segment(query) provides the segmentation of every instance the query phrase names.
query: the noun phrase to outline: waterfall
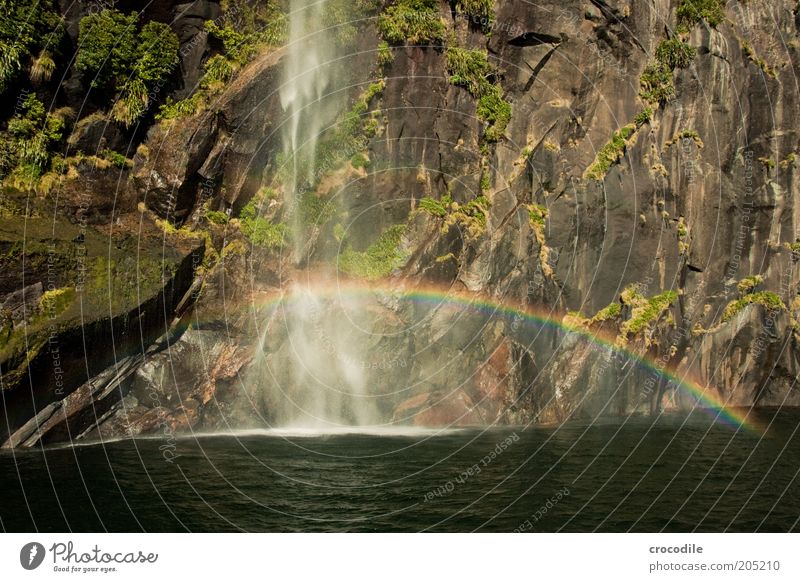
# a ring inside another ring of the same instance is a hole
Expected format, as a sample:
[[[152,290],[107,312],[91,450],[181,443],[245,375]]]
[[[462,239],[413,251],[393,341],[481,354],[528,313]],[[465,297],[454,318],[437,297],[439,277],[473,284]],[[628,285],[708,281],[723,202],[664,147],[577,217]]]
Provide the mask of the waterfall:
[[[334,41],[331,27],[326,25],[325,13],[327,2],[323,0],[290,0],[289,41],[283,67],[283,80],[280,90],[280,99],[286,118],[282,127],[283,166],[280,170],[284,180],[285,201],[291,217],[294,262],[302,261],[304,253],[304,228],[300,214],[297,210],[299,198],[315,181],[317,144],[323,130],[332,124],[344,104],[336,80],[343,77],[337,74],[338,63],[337,58],[340,49]]]
[[[363,330],[347,324],[346,307],[341,301],[318,297],[312,289],[294,284],[287,292],[285,300],[278,306],[264,332],[261,349],[254,369],[259,377],[253,379],[262,391],[267,419],[274,426],[300,428],[327,429],[348,426],[368,426],[378,424],[380,417],[375,400],[370,396],[359,346],[364,343]],[[291,223],[292,256],[294,265],[302,264],[308,251],[306,227],[298,210],[300,199],[317,182],[315,158],[320,137],[346,106],[344,89],[347,81],[338,64],[341,50],[333,38],[334,30],[325,21],[325,0],[290,0],[289,41],[284,63],[280,100],[286,117],[282,130],[283,166],[281,173],[285,207]],[[273,353],[269,352],[274,343],[279,345]]]

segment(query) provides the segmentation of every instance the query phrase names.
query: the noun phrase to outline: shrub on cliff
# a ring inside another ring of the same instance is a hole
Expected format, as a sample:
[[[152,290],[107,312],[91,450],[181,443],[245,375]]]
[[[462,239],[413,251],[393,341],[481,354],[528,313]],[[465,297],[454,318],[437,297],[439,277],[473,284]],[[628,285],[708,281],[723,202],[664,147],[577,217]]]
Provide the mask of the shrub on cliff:
[[[106,9],[98,13],[91,14],[80,20],[79,49],[76,56],[76,68],[91,87],[118,96],[111,113],[114,119],[128,126],[136,122],[149,107],[151,91],[165,82],[179,62],[178,52],[179,41],[168,25],[157,22],[148,22],[137,32],[138,14],[134,12],[126,15],[114,9]]]
[[[438,2],[434,0],[400,0],[396,3],[387,7],[381,15],[378,22],[378,29],[385,40],[394,43],[407,42],[413,44],[419,44],[440,43],[444,40],[446,29],[438,11]]]
[[[477,22],[484,19],[487,23],[491,21],[493,16],[493,8],[494,0],[456,0],[455,6],[458,11],[467,15]]]
[[[498,141],[503,135],[507,126],[511,119],[512,111],[511,104],[503,98],[501,86],[490,78],[495,74],[484,51],[468,49],[455,46],[448,46],[446,53],[447,68],[450,82],[454,85],[466,88],[472,96],[478,99],[477,115],[489,125],[484,134],[485,140],[489,142]]]
[[[655,104],[664,103],[674,98],[676,90],[673,79],[673,71],[677,68],[686,68],[696,56],[696,50],[679,38],[674,37],[661,42],[655,50],[655,60],[646,67],[640,78],[640,97],[646,101]]]
[[[623,155],[629,142],[636,130],[636,124],[630,124],[623,127],[618,131],[613,134],[611,140],[607,143],[599,150],[593,163],[586,171],[585,177],[597,180],[603,180],[612,165],[616,163]]]
[[[63,25],[59,15],[55,12],[53,0],[0,0],[0,94],[5,93],[25,67],[30,65],[33,81],[48,80],[55,67],[52,56],[55,52],[63,34]]]
[[[683,27],[686,28],[696,25],[700,20],[705,20],[713,27],[719,25],[725,18],[723,0],[681,0],[677,10],[678,23]]]
[[[748,306],[752,304],[759,304],[772,311],[785,310],[786,306],[777,294],[771,292],[763,291],[746,295],[740,299],[729,303],[723,312],[722,321],[727,322],[732,319]]]
[[[0,135],[0,179],[13,174],[26,181],[33,181],[40,177],[50,166],[53,151],[63,138],[65,129],[67,112],[62,109],[51,113],[46,111],[42,102],[33,94],[28,94],[19,111],[8,123],[7,131]]]
[[[265,218],[260,216],[258,202],[254,198],[241,210],[239,218],[242,232],[245,236],[253,245],[268,248],[280,248],[285,244],[288,236],[287,228],[285,224],[274,224]]]
[[[393,226],[383,232],[377,241],[364,251],[354,251],[348,247],[338,258],[338,268],[343,272],[355,277],[371,280],[383,278],[389,275],[396,269],[402,266],[408,255],[400,249],[401,240],[406,228],[403,224]]]

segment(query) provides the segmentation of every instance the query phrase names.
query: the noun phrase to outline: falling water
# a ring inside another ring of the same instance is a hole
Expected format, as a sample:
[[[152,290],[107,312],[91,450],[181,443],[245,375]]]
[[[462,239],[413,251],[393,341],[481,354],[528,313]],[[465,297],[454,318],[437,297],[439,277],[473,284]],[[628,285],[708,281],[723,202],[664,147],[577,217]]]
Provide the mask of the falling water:
[[[314,184],[316,150],[320,136],[332,123],[344,104],[336,81],[343,78],[337,71],[341,65],[337,59],[340,49],[334,41],[331,27],[325,25],[326,0],[290,0],[289,42],[284,62],[280,99],[286,118],[282,127],[282,140],[284,159],[281,172],[287,205],[290,210],[294,243],[293,254],[296,263],[301,260],[305,249],[301,241],[306,240],[300,213],[295,212],[300,195]]]
[[[287,300],[277,309],[281,317],[275,317],[265,331],[259,365],[255,366],[265,394],[267,416],[273,426],[300,428],[325,429],[347,426],[368,426],[378,424],[380,417],[374,398],[370,397],[359,349],[364,340],[361,330],[343,323],[347,318],[329,317],[344,308],[341,301],[322,300],[310,289],[295,286],[287,294]],[[324,0],[291,0],[289,41],[285,58],[280,100],[286,116],[282,133],[284,158],[283,185],[286,207],[291,218],[294,264],[300,264],[308,251],[305,228],[297,208],[300,197],[315,184],[315,159],[318,140],[341,112],[346,103],[342,96],[346,77],[339,68],[340,49],[333,37],[334,29],[326,25]],[[276,335],[282,338],[280,349],[271,355],[267,347]]]

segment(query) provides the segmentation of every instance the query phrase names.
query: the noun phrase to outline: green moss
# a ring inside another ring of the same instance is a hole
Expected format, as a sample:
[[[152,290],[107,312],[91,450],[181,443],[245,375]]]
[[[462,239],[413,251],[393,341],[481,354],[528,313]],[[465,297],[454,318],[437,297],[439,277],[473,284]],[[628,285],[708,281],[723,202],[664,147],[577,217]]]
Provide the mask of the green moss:
[[[772,159],[771,158],[759,157],[758,160],[767,170],[772,170],[776,167],[776,162]]]
[[[439,44],[444,40],[446,29],[438,10],[438,2],[434,0],[398,0],[397,2],[387,7],[379,17],[378,26],[379,31],[383,38],[389,42],[393,43],[428,44],[432,43]]]
[[[763,306],[770,310],[785,310],[786,306],[777,294],[770,292],[763,291],[761,292],[751,293],[739,299],[728,304],[723,313],[722,322],[728,322],[748,306],[752,304],[758,304]]]
[[[64,24],[57,11],[58,3],[53,0],[1,0],[0,5],[0,95],[18,85],[27,66],[31,62],[30,76],[32,80],[49,80],[48,69],[50,75],[55,67],[50,52],[60,46],[64,31]]]
[[[102,153],[102,157],[116,167],[121,169],[126,168],[132,166],[132,161],[127,159],[125,156],[113,150],[106,149]]]
[[[591,323],[602,322],[619,317],[621,310],[621,305],[616,302],[610,304],[606,307],[596,313],[594,317],[591,319]]]
[[[99,309],[117,313],[131,308],[163,287],[164,283],[174,274],[175,264],[142,255],[138,257],[133,254],[128,256],[112,258],[101,256],[93,260],[87,271],[87,276],[84,292],[85,298]]]
[[[111,114],[115,120],[128,126],[136,122],[148,108],[151,89],[164,83],[179,62],[179,40],[167,24],[153,21],[147,22],[137,31],[139,18],[136,12],[125,14],[113,8],[107,8],[99,12],[92,13],[81,19],[79,27],[79,46],[75,62],[75,67],[91,87],[116,96]]]
[[[593,163],[590,165],[585,174],[587,178],[594,179],[600,181],[604,179],[610,167],[618,161],[624,153],[630,138],[634,135],[636,128],[635,124],[630,124],[623,127],[618,131],[613,134],[611,140],[599,150]]]
[[[477,110],[478,116],[489,124],[484,134],[484,138],[490,142],[497,142],[504,134],[512,115],[512,109],[511,104],[502,97],[502,91],[499,85],[493,85],[493,89],[480,97]]]
[[[759,275],[747,277],[739,281],[737,285],[737,289],[741,295],[745,295],[752,292],[757,287],[763,283],[763,277]]]
[[[440,201],[430,197],[421,198],[419,206],[419,210],[437,218],[443,219],[442,233],[447,233],[451,227],[456,225],[463,230],[467,238],[473,240],[477,239],[485,232],[487,221],[487,216],[491,203],[485,195],[480,195],[463,205],[454,202],[450,194],[445,194]]]
[[[222,250],[221,257],[224,260],[228,260],[236,256],[244,256],[247,252],[247,247],[245,243],[241,240],[234,240],[225,245]]]
[[[355,251],[349,248],[340,255],[338,261],[338,268],[345,273],[354,277],[370,280],[380,279],[389,275],[396,269],[402,266],[408,255],[400,249],[401,240],[405,230],[405,225],[396,225],[386,230],[374,244],[364,251]]]
[[[40,300],[40,308],[43,314],[51,319],[56,317],[66,310],[75,298],[76,293],[74,287],[66,287],[62,288],[49,290],[44,292]]]
[[[318,195],[312,191],[307,191],[300,196],[298,207],[299,214],[304,224],[309,225],[322,225],[335,215],[336,208],[332,201]]]
[[[243,221],[241,225],[242,232],[253,245],[266,248],[273,249],[282,247],[286,242],[288,234],[287,228],[285,224],[274,224],[263,218],[257,218],[247,221]]]
[[[301,151],[296,153],[296,159],[289,160],[280,152],[276,158],[276,165],[278,169],[278,179],[286,183],[290,181],[294,175],[301,176],[311,176],[311,183],[298,185],[302,188],[313,189],[321,178],[329,172],[339,168],[349,158],[353,156],[353,152],[362,152],[368,148],[370,138],[377,130],[377,122],[368,115],[370,104],[381,95],[385,87],[385,81],[381,80],[369,85],[358,97],[350,110],[341,115],[335,125],[322,136],[316,147],[314,160]]]
[[[378,56],[378,65],[383,67],[389,64],[394,61],[394,56],[391,48],[389,44],[384,40],[379,42],[377,50]]]
[[[357,152],[351,159],[351,165],[356,169],[361,169],[366,168],[370,165],[370,161],[362,152]]]
[[[456,0],[455,5],[458,12],[468,15],[474,20],[481,20],[485,19],[488,28],[491,23],[494,15],[493,8],[494,0]]]
[[[455,46],[448,46],[446,53],[446,62],[451,84],[464,87],[474,96],[479,96],[484,93],[491,84],[487,78],[492,70],[487,53],[483,51],[463,48]]]
[[[655,53],[656,59],[671,71],[677,68],[686,68],[696,56],[696,49],[692,47],[678,37],[673,37],[659,43]]]
[[[637,114],[634,120],[635,126],[639,127],[651,121],[653,113],[653,108],[647,105],[644,109]]]
[[[260,215],[260,199],[254,198],[241,210],[239,218],[242,232],[249,241],[255,246],[273,249],[282,247],[286,242],[288,238],[288,230],[285,224],[274,224]]]
[[[209,210],[205,212],[205,218],[210,222],[214,224],[221,225],[228,223],[229,217],[226,212]]]
[[[484,234],[486,229],[488,212],[491,205],[489,200],[485,195],[480,195],[462,206],[454,202],[450,204],[449,212],[444,221],[443,233],[447,233],[451,226],[457,225],[468,240],[476,240]]]
[[[425,197],[419,200],[419,209],[433,216],[444,218],[448,212],[449,206],[452,202],[452,198],[448,195],[443,196],[441,201],[435,199],[431,197]]]
[[[687,29],[692,27],[704,19],[710,26],[715,27],[722,23],[725,17],[723,0],[680,0],[676,13],[678,18],[679,25]]]
[[[490,81],[490,77],[494,74],[487,55],[484,51],[468,49],[449,45],[445,53],[450,82],[454,85],[463,87],[469,91],[472,96],[478,99],[477,116],[490,125],[485,132],[484,137],[487,142],[497,142],[503,135],[512,115],[512,108],[510,103],[503,98],[502,89],[498,83]]]
[[[453,262],[456,258],[454,254],[455,253],[450,252],[450,253],[436,257],[435,261],[438,265],[439,264],[453,260]]]
[[[677,299],[678,293],[674,291],[668,291],[647,299],[642,298],[636,291],[632,297],[634,306],[632,310],[631,317],[623,324],[622,328],[623,336],[631,334],[635,335],[647,329],[659,320],[661,316]]]
[[[672,70],[661,63],[657,61],[648,65],[645,69],[640,78],[640,97],[646,101],[653,103],[662,103],[671,100],[675,95],[675,89]]]
[[[529,220],[534,229],[543,229],[546,225],[546,219],[548,215],[548,211],[545,206],[537,204],[531,204],[528,206]]]

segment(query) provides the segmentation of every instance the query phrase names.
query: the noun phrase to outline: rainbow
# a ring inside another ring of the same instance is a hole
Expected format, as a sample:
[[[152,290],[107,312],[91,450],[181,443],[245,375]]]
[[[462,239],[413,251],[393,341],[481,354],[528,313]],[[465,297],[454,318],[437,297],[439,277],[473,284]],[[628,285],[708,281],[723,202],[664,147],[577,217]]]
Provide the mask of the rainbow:
[[[548,314],[537,312],[525,306],[516,307],[478,294],[450,289],[446,290],[430,286],[413,288],[406,290],[401,286],[396,287],[340,280],[334,282],[309,280],[307,286],[293,285],[276,291],[252,296],[250,307],[254,312],[277,307],[288,300],[292,300],[295,291],[305,291],[324,299],[388,296],[401,300],[462,311],[469,310],[492,317],[524,322],[533,325],[579,336],[600,348],[623,356],[635,365],[671,383],[680,391],[694,400],[693,408],[705,412],[718,422],[734,428],[761,435],[766,431],[766,425],[756,417],[756,413],[750,408],[732,407],[723,399],[716,388],[693,380],[685,374],[680,376],[652,360],[616,343],[616,337],[565,323],[563,315],[554,311]]]

